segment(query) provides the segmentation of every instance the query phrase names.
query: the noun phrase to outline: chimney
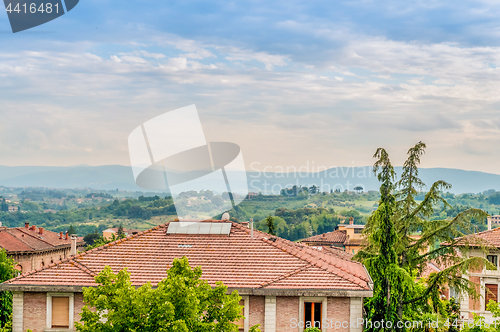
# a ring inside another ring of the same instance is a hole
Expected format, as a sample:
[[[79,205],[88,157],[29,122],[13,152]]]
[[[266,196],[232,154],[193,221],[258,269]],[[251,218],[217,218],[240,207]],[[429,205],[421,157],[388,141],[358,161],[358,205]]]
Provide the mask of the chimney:
[[[349,219],[349,225],[353,225],[354,223],[354,219],[355,218],[351,217]]]
[[[487,217],[487,226],[488,230],[491,230],[492,228],[492,221],[491,217]]]
[[[25,222],[25,228],[29,229],[29,222]]]
[[[42,235],[43,235],[43,227],[39,227],[39,234]]]
[[[69,236],[68,231],[66,231],[65,236],[65,240],[69,240]]]
[[[32,225],[30,229],[30,230],[35,231],[36,231],[36,226],[34,225]]]
[[[72,234],[71,237],[71,248],[70,255],[73,256],[77,254],[77,236],[74,234]]]
[[[254,230],[253,222],[253,218],[250,218],[250,223],[251,233],[251,237],[253,240],[253,228]]]
[[[59,239],[63,239],[63,232],[61,231],[60,230]]]

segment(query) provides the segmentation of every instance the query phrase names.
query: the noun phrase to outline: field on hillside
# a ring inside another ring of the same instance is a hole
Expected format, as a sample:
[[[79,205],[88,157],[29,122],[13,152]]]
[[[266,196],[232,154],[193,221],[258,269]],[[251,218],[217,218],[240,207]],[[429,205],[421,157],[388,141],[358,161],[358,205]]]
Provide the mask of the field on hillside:
[[[176,218],[175,206],[171,197],[150,196],[135,192],[127,196],[127,192],[120,192],[114,197],[112,192],[94,192],[74,190],[65,190],[36,189],[32,191],[18,189],[16,194],[2,197],[2,210],[0,220],[5,227],[21,227],[26,222],[55,231],[67,231],[70,227],[81,236],[111,227],[116,227],[120,224],[127,228],[144,230],[172,220]],[[352,216],[357,224],[365,223],[370,214],[376,209],[379,196],[378,192],[341,192],[311,194],[306,189],[291,195],[274,195],[270,196],[258,194],[247,198],[235,208],[229,211],[232,220],[240,222],[254,219],[257,228],[266,230],[264,218],[274,216],[279,236],[294,240],[332,230],[341,222]],[[500,214],[500,192],[489,191],[479,194],[470,194],[454,195],[450,193],[443,194],[452,207],[445,209],[440,206],[433,218],[447,218],[469,207],[481,208],[492,214]],[[198,193],[186,193],[184,199],[201,201],[205,204],[212,204],[219,195],[206,191]],[[485,228],[485,221],[475,221],[480,230]],[[12,205],[18,206],[16,211],[7,212]],[[426,193],[420,193],[417,199],[422,200]],[[74,206],[79,200],[83,203]]]

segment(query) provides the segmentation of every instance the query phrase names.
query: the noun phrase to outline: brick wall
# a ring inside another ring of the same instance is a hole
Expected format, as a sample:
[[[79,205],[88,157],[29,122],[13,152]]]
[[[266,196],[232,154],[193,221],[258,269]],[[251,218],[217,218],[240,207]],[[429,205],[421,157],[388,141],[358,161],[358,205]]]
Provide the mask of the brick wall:
[[[249,325],[250,327],[259,324],[262,331],[264,331],[265,304],[265,297],[263,296],[250,296],[249,298],[250,314]]]
[[[475,299],[471,298],[469,298],[469,309],[472,310],[481,310],[480,305],[481,307],[481,303],[479,298]],[[476,291],[481,295],[480,282],[481,284],[480,277],[476,276],[472,276],[468,279],[472,282],[476,284]]]
[[[22,272],[26,272],[42,267],[42,261],[44,266],[48,266],[52,263],[56,263],[70,256],[70,247],[67,248],[53,250],[41,253],[37,253],[24,255],[11,255],[15,262],[22,267]]]
[[[81,317],[80,318],[80,314],[84,305],[83,300],[83,293],[75,293],[74,298],[74,322],[79,322]]]
[[[350,298],[335,298],[329,297],[327,300],[327,312],[328,318],[331,323],[333,319],[333,325],[337,322],[350,322]],[[347,332],[351,330],[348,326],[347,328],[340,326],[340,328],[330,328],[329,331]]]
[[[298,327],[296,328],[292,328],[291,320],[294,319],[299,320],[299,297],[277,297],[276,302],[276,332],[285,331],[299,331]]]
[[[24,293],[23,324],[23,332],[27,329],[31,329],[35,332],[43,332],[46,324],[46,301],[47,297],[46,293]],[[300,320],[299,313],[299,297],[276,297],[276,332],[298,332],[299,328],[292,329],[289,322],[294,318]],[[350,312],[352,305],[350,298],[327,298],[327,318],[330,320],[343,322],[350,320]],[[250,313],[249,322],[249,327],[259,324],[263,332],[266,332],[265,327],[265,297],[261,296],[249,296],[249,309]],[[82,308],[84,306],[82,293],[75,293],[74,298],[74,322],[79,321]],[[329,328],[328,331],[350,332],[349,328]]]
[[[24,332],[26,329],[30,329],[34,332],[43,332],[45,328],[46,324],[46,293],[32,293],[24,292],[24,303],[23,318]]]

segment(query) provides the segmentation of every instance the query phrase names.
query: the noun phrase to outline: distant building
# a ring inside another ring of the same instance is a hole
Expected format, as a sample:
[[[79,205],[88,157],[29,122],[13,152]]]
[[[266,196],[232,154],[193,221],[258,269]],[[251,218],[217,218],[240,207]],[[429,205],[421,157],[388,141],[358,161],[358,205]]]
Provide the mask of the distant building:
[[[8,208],[8,212],[14,213],[18,211],[19,210],[17,206],[11,205],[13,206],[9,206]]]
[[[116,238],[118,235],[118,228],[110,228],[103,231],[103,237],[108,240],[112,240],[114,234]],[[125,236],[137,234],[138,233],[142,231],[135,229],[129,229],[123,228],[123,233],[124,231]]]
[[[363,237],[362,233],[365,225],[354,225],[354,219],[351,217],[348,225],[340,223],[335,231],[317,235],[298,241],[309,246],[318,247],[316,248],[329,247],[340,248],[352,254],[356,253],[360,250],[363,243]]]
[[[500,215],[493,215],[495,216],[487,217],[488,221],[488,223],[492,222],[490,223],[498,225],[500,224]]]
[[[57,233],[51,231],[45,230],[41,227],[29,226],[29,223],[25,223],[25,227],[12,228],[0,227],[0,247],[6,250],[9,257],[13,258],[16,263],[16,269],[22,273],[26,272],[58,262],[70,256],[72,248],[75,254],[79,248],[83,248],[85,243],[81,237],[70,238],[69,234]]]

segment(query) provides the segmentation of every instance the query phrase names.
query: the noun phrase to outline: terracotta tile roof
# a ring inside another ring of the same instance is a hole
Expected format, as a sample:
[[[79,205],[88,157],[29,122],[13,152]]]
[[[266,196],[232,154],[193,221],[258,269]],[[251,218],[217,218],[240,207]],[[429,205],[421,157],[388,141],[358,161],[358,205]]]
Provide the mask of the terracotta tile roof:
[[[43,229],[41,234],[40,232],[41,228],[32,227],[28,228],[24,227],[14,228],[8,228],[4,227],[0,228],[0,247],[4,249],[9,253],[20,252],[29,252],[42,251],[67,247],[71,247],[71,239],[66,240],[64,234],[62,239],[60,239],[60,234]],[[80,246],[84,244],[83,238],[79,237],[77,241],[77,245]]]
[[[317,248],[322,251],[324,252],[336,255],[338,257],[347,260],[352,260],[352,258],[354,255],[342,249],[343,248],[333,247],[324,246],[320,248],[322,249]]]
[[[110,266],[115,273],[126,267],[131,274],[131,280],[134,285],[141,285],[149,281],[154,285],[166,277],[166,271],[172,264],[174,258],[186,256],[192,266],[202,266],[203,278],[214,286],[216,281],[221,281],[230,288],[273,289],[313,289],[336,290],[371,290],[371,280],[363,265],[353,261],[343,252],[333,250],[321,251],[308,246],[279,238],[254,230],[254,238],[250,237],[250,230],[244,225],[233,223],[229,235],[177,234],[167,234],[168,223],[91,250],[37,270],[25,273],[5,283],[12,285],[91,286],[95,285],[93,277],[106,266]]]
[[[344,230],[336,230],[334,231],[317,235],[302,240],[299,242],[306,243],[329,243],[343,245],[346,240],[346,231]]]
[[[463,245],[476,246],[480,246],[478,245],[500,248],[500,228],[496,228],[494,229],[485,231],[468,235],[457,239],[458,243]],[[446,245],[448,243],[442,243],[442,245]]]

